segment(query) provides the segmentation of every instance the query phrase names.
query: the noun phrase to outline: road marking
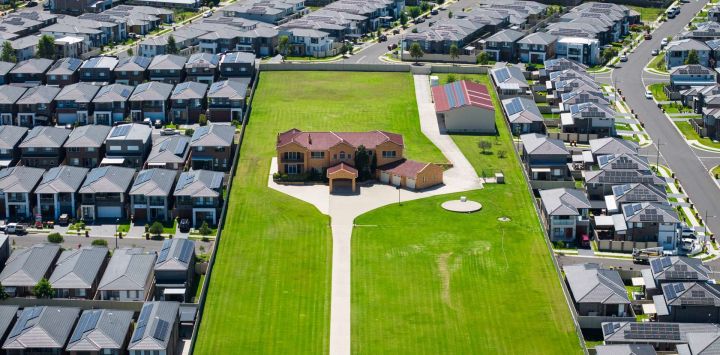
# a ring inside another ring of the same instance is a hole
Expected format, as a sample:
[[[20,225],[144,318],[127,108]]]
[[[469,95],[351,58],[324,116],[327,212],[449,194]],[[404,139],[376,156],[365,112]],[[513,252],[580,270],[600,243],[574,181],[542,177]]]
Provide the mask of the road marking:
[[[360,63],[363,59],[367,57],[366,55],[361,57],[356,61],[356,63]]]

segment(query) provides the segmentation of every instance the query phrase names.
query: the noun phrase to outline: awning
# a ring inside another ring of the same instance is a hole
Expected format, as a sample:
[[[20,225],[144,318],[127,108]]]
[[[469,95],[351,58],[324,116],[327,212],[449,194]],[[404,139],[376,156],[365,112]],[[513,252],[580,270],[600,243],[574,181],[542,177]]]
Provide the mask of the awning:
[[[655,314],[657,313],[656,309],[655,304],[651,303],[645,303],[643,304],[642,305],[642,309],[644,314]]]
[[[574,120],[571,113],[561,113],[560,117],[562,126],[570,126],[574,125]]]
[[[604,197],[607,211],[609,213],[613,213],[618,211],[617,204],[616,200],[614,195],[608,195]]]
[[[124,163],[125,159],[123,158],[103,158],[102,162],[101,160],[101,165],[121,165]]]
[[[631,280],[632,286],[645,286],[645,282],[643,277],[632,277]]]
[[[613,217],[614,227],[616,232],[626,232],[627,230],[627,225],[623,214],[616,214],[611,217]]]
[[[164,295],[184,295],[186,292],[186,288],[167,288],[163,290]]]
[[[592,152],[588,150],[585,150],[581,152],[585,163],[593,163],[594,161],[592,154]]]
[[[12,162],[12,160],[0,160],[0,167],[8,167]]]
[[[551,169],[549,168],[531,168],[531,171],[537,173],[550,173],[551,171]]]
[[[166,163],[159,163],[155,162],[157,163],[148,163],[148,166],[155,167],[162,167],[166,165]]]
[[[598,227],[603,227],[607,228],[615,226],[614,225],[612,216],[602,215],[598,216],[594,217],[595,226]]]

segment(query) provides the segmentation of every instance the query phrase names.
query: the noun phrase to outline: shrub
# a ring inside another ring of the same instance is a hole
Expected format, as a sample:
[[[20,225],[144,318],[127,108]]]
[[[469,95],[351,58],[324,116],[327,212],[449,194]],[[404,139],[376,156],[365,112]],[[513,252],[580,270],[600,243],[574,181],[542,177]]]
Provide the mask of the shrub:
[[[108,245],[108,244],[107,240],[101,239],[96,239],[91,242],[91,245],[96,246],[102,246],[107,247]]]
[[[34,286],[33,290],[33,294],[38,298],[51,298],[53,294],[53,290],[51,285],[48,280],[49,279],[43,278]]]
[[[231,123],[234,127],[237,127],[241,125],[241,122],[237,120],[232,120]]]
[[[185,135],[188,136],[192,136],[194,133],[194,129],[186,129],[185,131]]]
[[[48,242],[58,244],[63,242],[65,240],[64,239],[60,233],[54,232],[55,233],[50,233],[47,237]]]
[[[205,220],[199,229],[200,234],[206,236],[212,234],[212,231],[209,226],[207,222]]]
[[[153,234],[158,235],[162,234],[163,230],[163,226],[162,223],[155,221],[150,227],[148,231],[148,232]]]
[[[198,120],[199,125],[202,126],[206,126],[208,122],[206,115],[202,114],[200,114]]]

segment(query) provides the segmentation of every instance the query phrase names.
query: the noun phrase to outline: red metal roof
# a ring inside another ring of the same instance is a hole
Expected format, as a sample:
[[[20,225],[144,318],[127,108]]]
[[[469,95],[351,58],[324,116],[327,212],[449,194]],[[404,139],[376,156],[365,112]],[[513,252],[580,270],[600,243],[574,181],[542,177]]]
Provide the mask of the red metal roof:
[[[466,80],[463,80],[443,85],[436,86],[432,88],[433,98],[437,112],[444,112],[456,108],[467,106],[471,106],[494,111],[494,107],[490,96],[487,87],[481,84]]]
[[[313,151],[323,151],[341,143],[345,143],[357,148],[361,145],[368,149],[375,149],[377,145],[381,144],[388,141],[394,142],[400,146],[404,146],[403,135],[382,131],[358,132],[303,132],[297,129],[292,129],[278,135],[277,148],[293,142]]]

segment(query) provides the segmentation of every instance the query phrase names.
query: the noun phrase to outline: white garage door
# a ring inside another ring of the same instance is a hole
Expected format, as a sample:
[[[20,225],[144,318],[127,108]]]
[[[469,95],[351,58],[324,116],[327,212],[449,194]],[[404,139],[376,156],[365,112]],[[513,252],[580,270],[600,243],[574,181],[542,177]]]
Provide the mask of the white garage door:
[[[401,177],[396,175],[393,175],[392,178],[392,184],[396,186],[400,186],[401,182]]]
[[[380,179],[382,183],[389,183],[390,179],[390,175],[386,172],[381,172]]]
[[[416,184],[416,180],[414,179],[408,178],[407,177],[406,182],[407,187],[411,189],[415,189]]]
[[[122,217],[122,211],[121,207],[117,206],[100,206],[98,207],[97,208],[97,214],[98,218],[118,218]]]

